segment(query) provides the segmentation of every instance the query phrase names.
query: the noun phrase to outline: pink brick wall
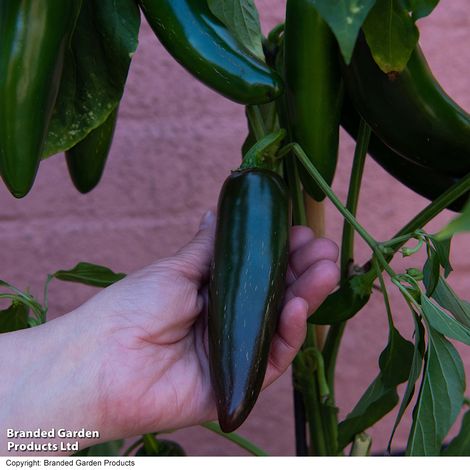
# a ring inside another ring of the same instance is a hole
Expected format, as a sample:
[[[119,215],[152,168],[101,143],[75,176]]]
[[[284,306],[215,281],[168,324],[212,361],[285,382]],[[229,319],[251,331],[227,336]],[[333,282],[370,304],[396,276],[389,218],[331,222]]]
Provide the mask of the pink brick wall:
[[[19,201],[12,198],[4,187],[0,187],[0,206],[1,278],[40,296],[46,274],[62,268],[68,268],[82,260],[108,265],[116,270],[129,272],[173,252],[189,239],[196,229],[199,218],[206,209],[215,207],[219,189],[229,170],[239,165],[240,149],[246,130],[243,108],[217,95],[190,77],[162,48],[144,22],[141,32],[140,45],[132,65],[108,165],[102,183],[90,195],[84,196],[76,192],[69,180],[63,156],[59,155],[42,163],[34,189],[25,199]],[[470,96],[468,92],[470,21],[467,0],[442,0],[434,14],[420,22],[421,43],[434,72],[446,90],[466,109],[470,111]],[[376,358],[386,343],[386,317],[379,295],[375,294],[367,308],[351,321],[339,357],[337,398],[342,417],[350,409],[377,372]],[[379,239],[388,238],[427,202],[397,183],[372,161],[367,161],[359,215],[361,222]],[[264,394],[240,432],[274,455],[293,455],[294,445],[290,377],[289,372]],[[193,455],[244,455],[235,446],[205,430],[195,428],[175,432],[174,437]],[[51,318],[71,310],[94,293],[95,289],[53,282],[50,291]],[[470,244],[468,235],[455,238],[452,283],[458,292],[468,295],[470,267]],[[340,167],[334,186],[340,196],[345,197],[353,147],[350,139],[342,135]],[[283,18],[284,1],[258,0],[265,30]],[[395,416],[393,412],[383,424],[372,429],[375,450],[384,449]],[[398,296],[392,295],[397,323],[409,334],[411,321],[405,306]],[[327,234],[337,242],[340,238],[340,218],[329,204],[327,210]],[[397,447],[405,446],[409,415],[396,436]],[[452,215],[445,212],[429,230],[436,230]],[[358,243],[358,259],[365,260],[369,252]],[[464,354],[468,370],[470,355],[468,351]]]

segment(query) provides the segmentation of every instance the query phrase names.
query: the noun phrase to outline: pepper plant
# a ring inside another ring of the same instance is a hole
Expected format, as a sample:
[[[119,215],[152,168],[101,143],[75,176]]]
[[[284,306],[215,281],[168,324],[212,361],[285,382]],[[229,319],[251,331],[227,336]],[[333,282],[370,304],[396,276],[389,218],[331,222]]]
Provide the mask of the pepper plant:
[[[466,204],[470,183],[470,116],[449,98],[432,75],[418,44],[417,20],[430,14],[439,0],[286,0],[286,19],[263,38],[254,0],[79,0],[67,2],[48,0],[0,1],[0,164],[0,175],[15,198],[28,194],[41,159],[64,151],[73,183],[82,193],[94,189],[103,172],[131,59],[136,49],[141,11],[170,55],[199,80],[227,98],[246,106],[249,133],[243,145],[241,167],[228,178],[220,199],[215,258],[210,287],[211,357],[220,424],[207,423],[203,426],[230,439],[256,456],[266,453],[232,431],[241,424],[255,404],[266,365],[269,343],[276,325],[286,266],[287,235],[290,224],[310,225],[318,235],[323,235],[323,200],[329,199],[344,218],[341,248],[341,283],[309,320],[307,338],[292,367],[297,455],[369,455],[372,444],[366,431],[391,411],[396,415],[387,452],[392,452],[393,435],[413,398],[415,402],[406,455],[469,455],[470,411],[464,415],[459,435],[449,443],[445,438],[466,403],[464,367],[452,340],[470,345],[470,304],[456,295],[449,284],[451,239],[455,233],[470,230],[470,204]],[[348,321],[368,303],[374,286],[380,291],[389,328],[388,341],[378,359],[379,373],[341,422],[335,400],[335,364]],[[386,241],[376,240],[356,217],[363,170],[367,153],[398,180],[431,202]],[[103,289],[126,275],[83,261],[72,269],[58,271],[47,277],[43,302],[3,281],[0,298],[11,300],[10,307],[0,312],[0,333],[31,327],[46,322],[48,285],[53,279],[83,283]],[[185,455],[178,444],[147,433],[124,452],[121,440],[80,451],[82,455],[112,455],[121,452],[143,455]],[[346,202],[340,200],[331,187],[337,164],[340,125],[357,141]],[[406,339],[395,324],[386,279],[403,296],[415,329],[412,338]],[[423,227],[446,208],[462,213],[438,233],[427,233]],[[390,263],[395,256],[410,257],[423,250],[427,259],[420,270],[413,263],[403,272],[395,272]],[[354,236],[362,238],[370,249],[370,260],[362,266],[354,265]],[[235,334],[228,341],[228,317],[236,329],[248,319],[241,316],[249,303],[252,320],[242,342]],[[220,289],[228,283],[241,285],[242,275],[257,279],[258,294],[246,289]],[[225,257],[241,247],[256,255],[246,271],[241,269],[242,259]],[[244,232],[244,216],[265,221],[255,235]],[[226,241],[229,228],[241,232],[237,240]],[[235,351],[242,351],[248,362],[241,367]],[[225,305],[243,305],[226,313]],[[400,397],[397,391],[399,384],[406,384]],[[262,254],[265,241],[272,251]],[[38,60],[26,60],[27,50]],[[287,209],[287,193],[290,197],[291,217]],[[16,93],[20,82],[26,93]],[[26,128],[31,139],[22,138]],[[251,349],[241,350],[248,341]]]

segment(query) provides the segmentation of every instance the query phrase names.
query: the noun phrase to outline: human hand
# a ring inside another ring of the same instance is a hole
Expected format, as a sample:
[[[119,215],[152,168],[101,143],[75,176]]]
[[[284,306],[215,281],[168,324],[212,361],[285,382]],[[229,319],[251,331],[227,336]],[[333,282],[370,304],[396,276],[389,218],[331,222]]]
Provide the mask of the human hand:
[[[173,257],[161,260],[128,277],[107,289],[84,305],[83,309],[102,312],[101,319],[107,330],[104,334],[108,345],[100,388],[104,406],[103,427],[115,430],[115,437],[186,426],[217,418],[209,373],[207,343],[206,291],[203,287],[207,279],[213,248],[214,224],[207,219],[196,237]],[[294,227],[291,232],[290,261],[287,281],[286,302],[281,315],[277,333],[273,341],[264,386],[270,384],[287,369],[305,338],[307,312],[313,312],[338,282],[338,269],[336,265],[338,250],[334,243],[326,239],[314,239],[312,231],[305,227]]]
[[[28,383],[18,380],[7,421],[11,427],[18,429],[61,427],[72,429],[99,429],[101,441],[192,425],[216,418],[216,409],[210,379],[207,348],[206,283],[213,249],[214,215],[206,216],[196,237],[175,255],[156,262],[102,291],[71,313],[37,328],[4,335],[9,341],[4,342],[5,347],[20,349],[22,353],[9,365],[12,370],[31,370]],[[338,282],[339,272],[336,263],[339,248],[328,239],[315,239],[310,229],[298,226],[291,229],[289,265],[284,305],[271,349],[264,387],[270,384],[287,369],[304,340],[308,313],[316,309]],[[38,397],[34,385],[43,391]],[[83,446],[96,444],[85,440]],[[45,359],[41,362],[36,360],[37,356]]]

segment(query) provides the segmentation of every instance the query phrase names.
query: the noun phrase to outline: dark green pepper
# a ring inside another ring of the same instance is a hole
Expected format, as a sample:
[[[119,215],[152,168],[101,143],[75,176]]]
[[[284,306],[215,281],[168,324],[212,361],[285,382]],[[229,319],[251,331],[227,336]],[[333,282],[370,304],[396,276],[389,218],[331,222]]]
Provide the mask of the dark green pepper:
[[[12,194],[16,197],[23,197],[28,193],[34,183],[51,115],[59,88],[65,50],[68,45],[81,5],[81,0],[0,0],[0,174]]]
[[[78,191],[82,193],[86,193],[92,190],[99,182],[101,178],[112,142],[114,132],[118,113],[118,108],[116,108],[102,125],[92,131],[81,141],[66,152],[66,159],[69,173],[74,184]]]
[[[260,104],[274,100],[282,92],[282,82],[275,72],[240,45],[225,26],[211,13],[206,0],[138,0],[141,8],[148,22],[158,38],[171,55],[188,71],[205,84],[227,98],[242,104]]]
[[[271,342],[276,329],[283,300],[288,257],[289,201],[287,190],[282,178],[272,171],[257,169],[232,172],[224,184],[219,197],[214,258],[211,270],[209,289],[209,346],[211,374],[217,405],[219,422],[223,432],[231,432],[242,424],[255,404],[264,379]]]
[[[402,72],[385,74],[379,69],[372,56],[364,37],[360,35],[349,66],[343,65],[343,73],[349,94],[356,109],[380,139],[402,157],[421,165],[457,177],[462,177],[470,171],[470,116],[447,95],[433,76],[419,47],[414,50],[406,67]]]
[[[287,0],[284,42],[285,77],[288,125],[291,140],[299,143],[309,158],[327,182],[331,184],[335,173],[338,151],[339,127],[343,89],[337,54],[337,43],[329,27],[320,16],[311,0]],[[304,189],[317,201],[323,200],[325,196],[305,169],[300,165],[300,175]]]
[[[395,178],[410,189],[432,201],[438,197],[458,181],[458,179],[447,174],[428,167],[423,166],[402,157],[387,146],[372,132],[369,143],[368,152],[373,158],[380,165]],[[345,130],[356,140],[359,125],[360,117],[354,108],[348,96],[346,96],[344,100],[341,123]],[[468,199],[468,195],[464,195],[451,204],[447,209],[460,212]]]

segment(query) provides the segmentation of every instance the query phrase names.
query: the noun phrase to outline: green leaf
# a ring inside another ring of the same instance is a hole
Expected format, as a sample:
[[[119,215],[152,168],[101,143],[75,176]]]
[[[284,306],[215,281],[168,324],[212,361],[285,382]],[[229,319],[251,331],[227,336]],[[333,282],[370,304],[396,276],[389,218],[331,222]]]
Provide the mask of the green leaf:
[[[435,250],[430,250],[430,254],[425,263],[423,269],[423,282],[426,288],[426,295],[431,296],[435,289],[439,280],[440,276],[440,266],[439,259]]]
[[[439,0],[404,0],[405,6],[406,4],[407,9],[412,15],[413,20],[415,21],[428,15],[432,12],[439,2]]]
[[[140,23],[140,15],[137,3],[133,0],[84,0],[71,43],[71,48],[67,51],[59,93],[51,120],[43,154],[44,158],[69,149],[84,138],[92,130],[104,123],[110,114],[117,106],[122,96],[132,55],[137,48]]]
[[[470,328],[470,303],[460,299],[445,280],[441,276],[432,296],[432,298],[442,307],[450,312],[454,317],[457,320],[468,328]]]
[[[454,422],[462,406],[465,387],[465,378],[463,365],[458,353],[451,343],[441,334],[428,325],[428,334],[429,338],[425,369],[418,400],[413,412],[413,423],[408,441],[406,454],[410,456],[439,456],[443,440]]]
[[[451,238],[449,238],[444,240],[440,240],[433,236],[429,234],[429,238],[435,250],[440,264],[444,269],[444,277],[448,278],[448,276],[453,270],[452,265],[451,267],[450,260]]]
[[[115,273],[107,267],[84,262],[80,262],[75,267],[70,270],[60,270],[52,274],[54,278],[64,281],[74,282],[96,287],[107,287],[116,282],[124,278],[127,275],[123,273]]]
[[[421,299],[421,304],[423,312],[428,322],[433,329],[445,336],[462,342],[465,344],[470,345],[470,329],[460,323],[449,315],[443,310],[437,306],[426,296],[422,294]]]
[[[355,435],[363,431],[371,426],[387,414],[397,405],[399,398],[396,390],[386,387],[377,377],[368,388],[352,411],[343,422],[339,423],[338,430],[338,449],[343,449],[353,440]]]
[[[470,411],[467,411],[463,417],[461,426],[460,430],[458,434],[441,453],[442,456],[470,456]]]
[[[458,233],[470,231],[470,200],[468,201],[463,209],[462,213],[449,222],[448,225],[435,235],[433,236],[437,240],[442,241],[449,238]]]
[[[400,400],[396,391],[396,386],[405,381],[409,376],[414,354],[414,345],[402,337],[396,328],[392,327],[390,331],[388,344],[380,356],[379,360],[380,372],[376,378],[368,388],[352,411],[338,427],[338,441],[339,449],[343,449],[347,444],[353,440],[355,435],[367,429],[393,409]]]
[[[120,456],[121,449],[123,445],[124,441],[122,440],[115,440],[95,445],[81,450],[72,455],[75,456],[101,457],[113,456]]]
[[[20,301],[14,300],[8,309],[0,310],[0,333],[4,333],[11,332],[27,328],[29,327],[28,321],[29,309],[24,303]]]
[[[386,348],[381,354],[379,358],[379,365],[381,372],[381,379],[385,386],[394,387],[406,381],[409,374],[414,351],[414,347],[412,343],[401,336],[399,332],[396,328],[392,327],[389,338],[389,342]]]
[[[337,290],[328,296],[312,316],[310,316],[308,322],[314,324],[336,324],[347,320],[351,318],[362,309],[362,308],[369,300],[372,287],[371,283],[367,288],[365,277],[358,275],[350,278]]]
[[[412,362],[409,375],[407,380],[407,384],[400,406],[389,440],[388,447],[388,452],[391,453],[391,445],[396,430],[414,394],[415,386],[421,372],[425,349],[424,332],[424,328],[419,317],[413,311],[413,315],[415,326],[414,339],[415,337]]]
[[[238,41],[249,51],[255,56],[264,61],[264,55],[262,45],[262,36],[258,12],[253,0],[207,0],[211,11],[227,28]]]
[[[406,66],[411,55],[417,44],[419,36],[418,30],[411,17],[403,7],[400,0],[377,0],[376,4],[371,10],[364,24],[363,29],[369,46],[374,59],[382,71],[386,73],[402,71]]]
[[[336,37],[345,62],[349,64],[358,35],[360,29],[369,12],[377,0],[312,0],[312,2],[323,19],[330,27]]]

